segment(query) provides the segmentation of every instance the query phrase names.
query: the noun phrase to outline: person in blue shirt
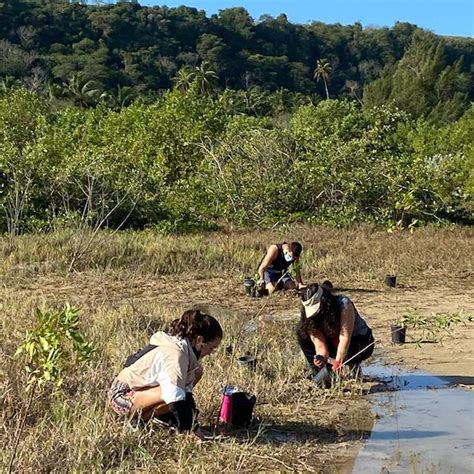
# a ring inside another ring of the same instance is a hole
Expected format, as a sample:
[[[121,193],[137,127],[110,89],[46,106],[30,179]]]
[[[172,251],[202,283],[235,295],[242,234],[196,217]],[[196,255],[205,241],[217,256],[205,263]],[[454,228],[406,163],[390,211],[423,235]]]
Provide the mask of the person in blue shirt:
[[[285,242],[271,245],[262,259],[258,267],[258,273],[259,279],[257,283],[257,287],[260,291],[265,290],[269,293],[282,289],[296,289],[304,286],[298,265],[295,265],[295,282],[288,271],[290,266],[298,262],[302,251],[302,245],[295,241],[290,243]]]

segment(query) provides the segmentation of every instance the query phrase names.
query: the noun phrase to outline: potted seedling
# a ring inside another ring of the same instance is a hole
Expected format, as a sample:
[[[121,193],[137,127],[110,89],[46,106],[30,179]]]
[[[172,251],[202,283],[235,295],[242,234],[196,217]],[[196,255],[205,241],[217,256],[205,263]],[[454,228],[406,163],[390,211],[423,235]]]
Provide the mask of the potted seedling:
[[[256,356],[250,355],[248,354],[238,358],[238,364],[243,367],[246,367],[252,370],[256,369],[257,360]]]
[[[391,332],[391,339],[394,344],[405,344],[407,322],[406,320],[406,316],[402,316],[390,326]]]
[[[385,277],[385,285],[390,288],[396,288],[396,279],[397,279],[396,275],[392,274],[387,274]]]
[[[392,342],[396,344],[404,344],[406,335],[406,328],[417,329],[426,332],[428,326],[428,322],[427,318],[418,313],[417,309],[409,309],[406,313],[397,320],[391,327]]]
[[[244,280],[244,286],[246,295],[250,297],[255,297],[256,295],[256,281],[254,278],[250,277],[246,277]]]

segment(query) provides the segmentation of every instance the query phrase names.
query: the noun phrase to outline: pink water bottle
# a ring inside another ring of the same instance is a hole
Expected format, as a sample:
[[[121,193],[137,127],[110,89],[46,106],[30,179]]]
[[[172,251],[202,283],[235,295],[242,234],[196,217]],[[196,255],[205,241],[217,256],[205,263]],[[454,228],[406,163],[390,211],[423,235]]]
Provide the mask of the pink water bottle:
[[[220,412],[220,422],[225,423],[231,423],[232,415],[232,394],[234,390],[233,387],[227,387],[222,395],[221,407]]]

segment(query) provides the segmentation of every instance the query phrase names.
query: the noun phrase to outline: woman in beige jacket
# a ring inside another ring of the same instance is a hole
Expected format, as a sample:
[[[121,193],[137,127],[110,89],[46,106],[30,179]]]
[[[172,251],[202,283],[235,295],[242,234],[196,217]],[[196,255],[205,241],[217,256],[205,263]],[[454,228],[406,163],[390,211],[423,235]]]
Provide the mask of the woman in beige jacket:
[[[193,388],[202,375],[202,366],[199,359],[212,353],[219,345],[223,336],[222,328],[216,319],[197,310],[188,310],[180,318],[173,321],[168,332],[156,332],[150,340],[150,344],[128,359],[125,367],[116,377],[109,392],[110,406],[116,413],[130,417],[137,417],[147,422],[152,416],[166,416],[169,423],[180,431],[188,431],[193,429],[197,412],[192,393]]]

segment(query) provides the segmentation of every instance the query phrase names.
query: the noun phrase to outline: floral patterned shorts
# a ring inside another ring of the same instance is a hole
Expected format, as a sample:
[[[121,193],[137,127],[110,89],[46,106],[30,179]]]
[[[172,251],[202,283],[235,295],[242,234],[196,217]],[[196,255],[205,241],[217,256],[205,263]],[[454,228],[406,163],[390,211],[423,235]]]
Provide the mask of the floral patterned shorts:
[[[113,411],[120,415],[130,415],[131,410],[133,406],[132,396],[136,393],[127,384],[117,379],[116,378],[113,382],[108,394],[109,399],[111,407]]]

